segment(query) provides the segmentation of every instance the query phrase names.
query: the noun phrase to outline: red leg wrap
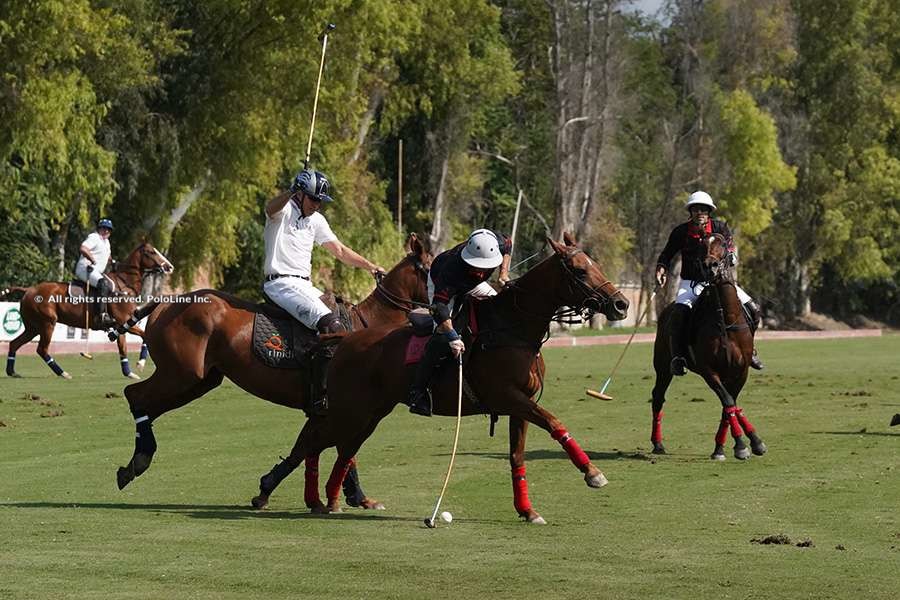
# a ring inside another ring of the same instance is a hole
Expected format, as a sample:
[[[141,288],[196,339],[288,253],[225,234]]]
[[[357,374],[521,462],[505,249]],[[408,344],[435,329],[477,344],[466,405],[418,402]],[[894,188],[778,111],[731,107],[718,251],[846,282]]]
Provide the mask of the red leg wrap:
[[[319,454],[314,455],[310,455],[305,458],[305,476],[304,499],[307,506],[317,505],[321,502],[318,489],[318,476]]]
[[[336,460],[330,476],[326,486],[326,496],[329,501],[337,501],[343,481],[349,469],[352,459],[341,459],[339,456]]]
[[[738,438],[743,435],[743,431],[737,417],[735,407],[729,407],[725,409],[725,414],[729,421],[731,429],[731,433],[734,438]]]
[[[662,441],[661,426],[661,420],[663,416],[663,411],[653,412],[653,417],[651,439],[652,442],[657,442],[657,443]]]
[[[515,508],[519,514],[528,513],[531,509],[531,504],[528,495],[528,489],[525,474],[527,469],[523,466],[512,469],[512,482],[514,494],[514,504]]]
[[[580,468],[586,465],[590,462],[589,458],[570,434],[564,429],[560,429],[552,432],[551,437],[562,445],[570,459],[576,467]]]
[[[726,442],[729,425],[729,420],[723,416],[720,422],[716,435],[715,440],[716,445],[723,446]]]
[[[749,434],[755,431],[754,427],[744,415],[741,408],[737,406],[736,411],[736,415],[739,421],[745,432]]]

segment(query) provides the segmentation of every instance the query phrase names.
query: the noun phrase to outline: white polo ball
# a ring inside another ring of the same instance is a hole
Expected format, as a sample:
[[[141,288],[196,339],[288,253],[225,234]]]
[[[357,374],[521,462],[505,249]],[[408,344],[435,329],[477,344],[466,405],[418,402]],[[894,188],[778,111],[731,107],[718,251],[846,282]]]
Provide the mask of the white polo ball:
[[[444,511],[442,512],[441,512],[440,516],[443,521],[447,523],[451,523],[453,519],[453,515],[448,511]]]

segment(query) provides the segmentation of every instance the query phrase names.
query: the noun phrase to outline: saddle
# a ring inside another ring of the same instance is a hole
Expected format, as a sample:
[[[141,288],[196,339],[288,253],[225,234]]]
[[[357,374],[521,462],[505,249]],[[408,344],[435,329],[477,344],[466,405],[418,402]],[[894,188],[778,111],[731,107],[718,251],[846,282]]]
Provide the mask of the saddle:
[[[265,302],[256,304],[251,345],[254,354],[264,365],[275,368],[290,369],[309,368],[312,356],[321,345],[318,333],[299,322],[286,311],[265,296]],[[349,314],[343,303],[339,303],[338,316],[349,330]]]

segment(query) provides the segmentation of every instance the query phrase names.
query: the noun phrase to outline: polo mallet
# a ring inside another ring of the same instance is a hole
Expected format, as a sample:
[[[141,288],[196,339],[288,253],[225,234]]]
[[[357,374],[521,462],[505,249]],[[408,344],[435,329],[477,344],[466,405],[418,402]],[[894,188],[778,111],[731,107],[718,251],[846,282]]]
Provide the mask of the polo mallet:
[[[458,406],[456,428],[451,456],[448,468],[440,494],[438,498],[431,517],[424,519],[425,525],[429,528],[435,528],[436,524],[435,520],[437,516],[440,506],[450,478],[457,450],[461,421],[461,415],[463,388],[463,370],[462,353],[458,358]]]
[[[87,302],[90,296],[90,287],[89,274],[86,279],[85,296],[85,325],[84,329],[85,335],[85,350],[79,354],[85,359],[92,360],[93,357],[89,350],[89,319],[91,307]]]
[[[613,377],[620,365],[632,341],[643,318],[647,315],[655,297],[661,286],[657,284],[648,300],[647,304],[644,310],[637,320],[633,330],[621,354],[599,392],[592,389],[585,389],[586,395],[602,400],[611,401],[613,397],[605,393]]]
[[[304,164],[304,170],[309,166],[311,150],[319,93],[323,73],[324,63],[327,45],[328,34],[335,29],[334,23],[328,23],[319,38],[322,42],[322,50],[315,94],[308,142]]]

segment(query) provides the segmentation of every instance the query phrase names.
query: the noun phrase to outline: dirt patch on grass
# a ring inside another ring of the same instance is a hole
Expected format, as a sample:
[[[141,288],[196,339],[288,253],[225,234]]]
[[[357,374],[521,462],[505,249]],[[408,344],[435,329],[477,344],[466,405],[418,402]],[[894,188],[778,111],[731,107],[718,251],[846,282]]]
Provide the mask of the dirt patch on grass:
[[[791,545],[793,542],[786,534],[776,534],[763,537],[764,538],[752,538],[750,543],[755,543],[765,545],[775,544],[776,545]]]

